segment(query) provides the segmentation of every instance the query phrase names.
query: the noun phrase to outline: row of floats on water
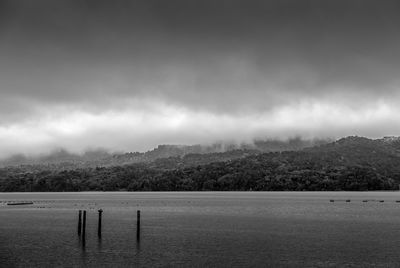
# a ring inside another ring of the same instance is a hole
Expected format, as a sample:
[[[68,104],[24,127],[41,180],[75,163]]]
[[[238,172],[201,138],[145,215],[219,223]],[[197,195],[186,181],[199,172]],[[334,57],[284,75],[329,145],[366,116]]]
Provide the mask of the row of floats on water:
[[[351,200],[349,199],[330,199],[330,202],[351,202]],[[362,200],[362,202],[377,202],[382,203],[386,201],[384,200],[368,199],[364,199],[366,200]],[[396,203],[400,203],[400,200],[395,200]]]

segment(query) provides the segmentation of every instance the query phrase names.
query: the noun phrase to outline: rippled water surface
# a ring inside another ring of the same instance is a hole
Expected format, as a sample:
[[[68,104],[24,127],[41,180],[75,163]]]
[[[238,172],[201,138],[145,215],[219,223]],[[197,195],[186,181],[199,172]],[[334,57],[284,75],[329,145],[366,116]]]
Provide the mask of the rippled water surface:
[[[0,267],[80,267],[289,267],[400,267],[400,202],[400,192],[223,192],[186,192],[174,193],[151,192],[147,193],[18,193],[0,194]],[[77,232],[78,209],[87,209],[87,234],[85,248]],[[104,210],[102,239],[97,238],[97,211],[100,207]],[[141,240],[136,241],[136,212],[141,209]],[[33,201],[34,205],[8,206],[8,201]]]

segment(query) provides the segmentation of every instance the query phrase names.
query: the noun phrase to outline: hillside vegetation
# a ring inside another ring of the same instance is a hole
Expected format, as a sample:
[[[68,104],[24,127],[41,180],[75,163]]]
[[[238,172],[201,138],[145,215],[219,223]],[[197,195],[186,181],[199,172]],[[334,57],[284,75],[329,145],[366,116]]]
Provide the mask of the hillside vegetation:
[[[221,153],[191,154],[156,159],[152,161],[124,165],[67,169],[52,169],[45,165],[35,165],[0,168],[0,191],[87,191],[91,190],[108,191],[126,190],[131,191],[201,191],[205,190],[234,191],[264,190],[279,191],[296,191],[375,190],[397,190],[400,182],[400,140],[396,138],[387,138],[375,140],[359,137],[347,137],[334,142],[295,151],[261,153],[255,150],[245,149],[239,149]]]
[[[19,154],[0,160],[0,167],[19,166],[41,166],[46,166],[47,169],[56,169],[54,170],[84,168],[101,166],[105,167],[139,163],[150,163],[159,159],[163,159],[173,157],[182,162],[191,164],[203,164],[215,161],[223,161],[238,158],[252,154],[280,151],[292,151],[299,150],[317,145],[329,143],[329,140],[317,139],[305,140],[297,137],[286,140],[254,140],[253,142],[243,143],[222,142],[209,145],[160,145],[152,150],[145,152],[113,153],[101,149],[88,151],[82,154],[71,153],[63,149],[56,150],[50,153],[36,156],[28,156]]]

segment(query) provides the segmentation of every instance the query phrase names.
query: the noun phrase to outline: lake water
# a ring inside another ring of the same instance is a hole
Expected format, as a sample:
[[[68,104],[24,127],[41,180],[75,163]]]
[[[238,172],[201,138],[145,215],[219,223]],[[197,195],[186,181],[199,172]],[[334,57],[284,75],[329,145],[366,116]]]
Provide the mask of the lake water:
[[[394,202],[400,199],[400,192],[193,192],[95,193],[0,193],[0,267],[7,267],[112,267],[396,267],[400,266],[400,203]],[[85,248],[77,232],[78,209],[87,209],[87,232]],[[103,208],[103,231],[101,240],[97,236],[98,208]],[[141,209],[141,240],[136,241],[136,212]],[[33,201],[34,205],[16,206],[7,206],[6,201]],[[330,198],[338,201],[330,203]],[[348,198],[352,202],[344,202]]]

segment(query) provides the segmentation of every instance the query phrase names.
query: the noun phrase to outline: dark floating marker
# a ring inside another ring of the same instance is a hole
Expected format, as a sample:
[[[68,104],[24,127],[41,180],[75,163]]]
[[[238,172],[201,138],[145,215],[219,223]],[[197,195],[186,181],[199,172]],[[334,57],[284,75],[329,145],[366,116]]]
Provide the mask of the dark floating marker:
[[[351,200],[349,199],[347,199],[346,202],[351,202]]]
[[[99,209],[98,212],[99,213],[98,216],[98,237],[101,238],[102,226],[102,214],[103,210],[101,209]]]
[[[78,233],[79,237],[81,235],[82,219],[82,210],[79,210],[78,217]]]
[[[34,203],[30,201],[16,201],[14,202],[7,202],[7,205],[30,205]]]
[[[137,241],[140,241],[140,210],[138,210],[137,213],[137,228],[136,232],[137,230],[136,235]]]
[[[332,200],[331,198],[330,202],[334,202],[333,198]]]

